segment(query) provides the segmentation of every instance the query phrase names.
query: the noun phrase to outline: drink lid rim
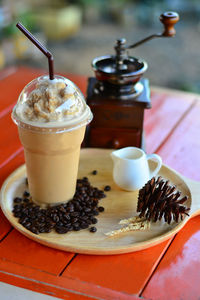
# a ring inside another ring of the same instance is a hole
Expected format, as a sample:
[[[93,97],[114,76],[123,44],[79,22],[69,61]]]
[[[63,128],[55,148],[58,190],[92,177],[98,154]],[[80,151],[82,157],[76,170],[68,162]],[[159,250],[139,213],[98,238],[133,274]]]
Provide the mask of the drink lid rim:
[[[15,105],[12,112],[11,117],[14,122],[18,127],[22,128],[36,132],[47,133],[55,133],[71,131],[81,127],[84,126],[88,125],[92,120],[93,119],[93,115],[89,107],[87,106],[85,111],[84,112],[84,113],[80,118],[78,122],[77,123],[77,118],[76,118],[69,123],[69,121],[63,122],[61,123],[64,125],[59,124],[59,122],[40,123],[40,126],[36,125],[36,122],[27,121],[23,121],[19,118],[17,116],[15,112],[16,107]]]

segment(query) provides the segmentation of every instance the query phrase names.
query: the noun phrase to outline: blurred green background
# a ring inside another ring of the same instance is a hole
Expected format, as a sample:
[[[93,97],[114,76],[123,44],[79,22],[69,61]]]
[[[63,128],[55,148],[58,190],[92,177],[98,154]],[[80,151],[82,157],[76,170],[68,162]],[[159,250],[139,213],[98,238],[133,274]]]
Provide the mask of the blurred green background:
[[[135,42],[153,33],[162,32],[163,28],[158,16],[165,11],[177,11],[180,16],[180,22],[176,25],[177,35],[171,39],[155,39],[135,49],[128,51],[130,55],[145,59],[149,66],[146,76],[150,79],[150,84],[200,93],[200,0],[194,0],[88,0],[74,0],[70,1],[64,0],[0,0],[0,69],[15,65],[24,65],[47,69],[47,60],[19,31],[15,26],[16,22],[21,21],[54,55],[56,73],[66,72],[82,74],[93,77],[91,66],[92,59],[98,56],[114,53],[113,47],[116,39],[126,37],[128,44]]]

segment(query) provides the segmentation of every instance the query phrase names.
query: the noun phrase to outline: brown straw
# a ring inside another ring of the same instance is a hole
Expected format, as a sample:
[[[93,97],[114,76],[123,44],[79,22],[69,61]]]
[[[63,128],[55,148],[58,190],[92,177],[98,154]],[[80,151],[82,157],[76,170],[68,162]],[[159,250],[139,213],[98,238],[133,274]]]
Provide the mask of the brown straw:
[[[53,80],[54,78],[54,72],[53,55],[35,38],[21,23],[17,23],[16,26],[16,27],[20,29],[29,40],[38,48],[39,48],[42,53],[48,58],[49,70],[49,74],[50,80]]]

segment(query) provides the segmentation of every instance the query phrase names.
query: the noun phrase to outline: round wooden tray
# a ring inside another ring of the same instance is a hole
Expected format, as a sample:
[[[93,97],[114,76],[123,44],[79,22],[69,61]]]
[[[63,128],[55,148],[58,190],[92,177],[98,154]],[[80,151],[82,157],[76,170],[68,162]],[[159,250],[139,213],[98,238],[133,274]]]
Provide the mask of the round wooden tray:
[[[36,235],[25,229],[12,214],[13,200],[14,196],[21,196],[26,187],[25,186],[26,169],[24,164],[10,175],[3,184],[1,191],[1,206],[5,215],[12,225],[24,235],[44,245],[63,250],[79,253],[104,255],[126,253],[141,250],[155,245],[169,238],[179,231],[185,224],[189,218],[200,213],[200,204],[198,204],[200,193],[200,183],[189,180],[183,177],[175,171],[164,165],[162,167],[159,174],[166,179],[169,179],[172,184],[176,185],[183,195],[188,195],[189,198],[186,204],[190,209],[190,217],[186,217],[178,223],[167,224],[162,221],[156,223],[152,223],[149,230],[141,231],[133,231],[110,237],[106,236],[105,233],[120,228],[119,221],[136,215],[136,209],[138,192],[126,192],[117,187],[113,181],[112,174],[113,163],[110,157],[111,150],[97,149],[81,149],[79,172],[78,179],[87,175],[92,185],[101,189],[106,185],[111,185],[111,191],[107,192],[107,197],[100,201],[101,205],[105,207],[105,211],[98,216],[99,222],[95,225],[97,228],[97,233],[90,233],[88,229],[83,230],[60,235],[55,232],[47,233]],[[91,175],[92,170],[98,170],[98,175]],[[153,161],[150,162],[153,166]]]

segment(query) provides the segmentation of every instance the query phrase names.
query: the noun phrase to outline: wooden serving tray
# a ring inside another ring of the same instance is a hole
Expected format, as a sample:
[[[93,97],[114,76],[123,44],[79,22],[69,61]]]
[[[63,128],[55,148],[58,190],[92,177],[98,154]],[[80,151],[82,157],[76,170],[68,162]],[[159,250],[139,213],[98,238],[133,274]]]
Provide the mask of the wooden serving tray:
[[[47,246],[67,251],[88,254],[104,255],[126,253],[136,251],[150,247],[162,242],[171,237],[181,229],[190,218],[200,213],[200,183],[192,181],[182,176],[165,165],[163,165],[159,173],[163,177],[170,180],[171,183],[177,186],[177,189],[181,191],[183,195],[188,195],[188,200],[186,204],[190,209],[190,217],[186,217],[178,223],[173,222],[170,226],[162,221],[151,224],[150,230],[140,231],[133,231],[110,237],[106,236],[105,233],[120,228],[119,221],[136,215],[137,197],[139,192],[128,192],[121,189],[113,183],[112,174],[113,164],[110,156],[111,150],[97,149],[81,149],[79,173],[77,178],[88,177],[92,185],[102,189],[106,185],[111,185],[111,191],[105,193],[108,195],[99,204],[105,207],[105,211],[98,216],[97,233],[90,233],[88,229],[83,230],[76,232],[69,232],[65,234],[58,234],[54,232],[36,235],[25,229],[12,214],[13,198],[21,195],[26,188],[25,183],[26,171],[25,164],[13,172],[4,183],[1,190],[1,207],[6,217],[15,228],[27,237]],[[95,175],[90,174],[93,170],[97,170],[99,174]],[[153,160],[150,165],[153,165]]]

